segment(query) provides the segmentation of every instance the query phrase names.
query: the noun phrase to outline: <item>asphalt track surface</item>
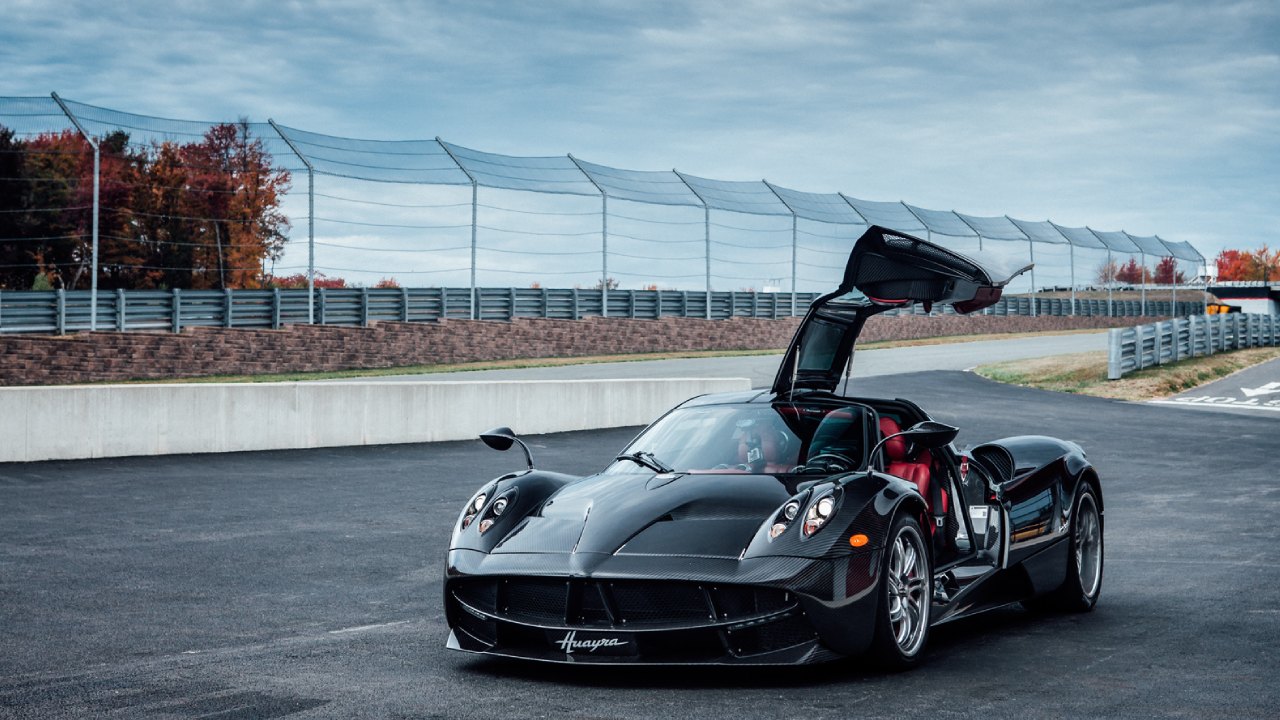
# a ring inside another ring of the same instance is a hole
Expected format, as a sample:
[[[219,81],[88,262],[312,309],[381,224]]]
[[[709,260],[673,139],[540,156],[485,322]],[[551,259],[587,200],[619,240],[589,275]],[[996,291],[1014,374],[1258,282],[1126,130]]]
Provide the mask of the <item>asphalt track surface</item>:
[[[1218,412],[1247,414],[1252,415],[1267,414],[1276,416],[1280,420],[1280,358],[1242,370],[1222,379],[1167,398],[1151,402],[1177,407]]]
[[[1098,332],[1040,336],[857,351],[852,375],[853,379],[883,375],[938,370],[963,370],[987,363],[1107,349],[1107,331]],[[400,381],[552,380],[579,379],[723,377],[748,377],[757,388],[771,385],[781,361],[782,355],[758,355],[599,363],[594,364],[376,377],[363,378],[377,382]],[[358,381],[362,378],[346,378],[329,382]]]
[[[934,630],[924,666],[904,674],[885,674],[850,663],[795,669],[642,669],[547,666],[496,660],[447,651],[440,601],[442,565],[451,522],[478,484],[521,463],[517,455],[488,451],[478,442],[0,465],[0,717],[412,718],[825,718],[1276,717],[1280,702],[1280,479],[1276,470],[1280,417],[1190,412],[1181,408],[1060,395],[1001,385],[961,371],[882,376],[876,390],[917,400],[941,420],[962,425],[960,444],[1040,430],[1081,442],[1101,472],[1105,499],[1106,563],[1102,599],[1093,614],[1041,616],[1014,607]],[[634,428],[532,437],[539,465],[582,474],[599,467],[634,433]]]

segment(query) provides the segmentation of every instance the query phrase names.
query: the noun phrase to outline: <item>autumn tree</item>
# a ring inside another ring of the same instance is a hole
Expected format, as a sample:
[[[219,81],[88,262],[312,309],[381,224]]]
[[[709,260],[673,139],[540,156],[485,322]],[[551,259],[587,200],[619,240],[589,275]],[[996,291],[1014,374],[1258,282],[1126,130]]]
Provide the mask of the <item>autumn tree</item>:
[[[22,175],[24,144],[15,138],[15,133],[8,128],[0,127],[0,288],[30,287],[32,273],[24,266],[32,262],[26,250],[23,238],[22,216],[25,211],[24,195],[28,189]]]
[[[290,173],[273,167],[262,140],[252,137],[248,122],[213,126],[198,143],[162,142],[140,147],[131,145],[129,134],[116,130],[99,138],[99,286],[104,288],[187,287],[261,287],[263,262],[281,256],[290,224],[280,209],[281,196],[289,190]],[[91,284],[93,201],[93,153],[90,144],[73,131],[42,133],[26,140],[0,126],[0,288],[29,289],[38,277],[51,288],[87,288]]]
[[[1106,286],[1116,282],[1117,281],[1118,267],[1116,261],[1109,259],[1100,264],[1096,270],[1096,281],[1099,285]]]
[[[1255,251],[1228,249],[1221,251],[1215,259],[1219,281],[1267,281],[1273,279],[1280,279],[1280,250],[1272,250],[1265,244]]]
[[[1269,249],[1268,245],[1263,244],[1260,248],[1252,253],[1251,264],[1253,279],[1264,281],[1268,281],[1274,278],[1280,279],[1280,249],[1273,251]]]
[[[1163,257],[1156,265],[1154,272],[1154,282],[1157,284],[1182,284],[1185,280],[1185,275],[1178,270],[1177,259],[1172,257]]]
[[[287,171],[273,168],[262,140],[251,137],[249,123],[243,119],[239,123],[215,125],[207,131],[202,142],[184,146],[181,154],[186,167],[194,227],[193,287],[247,287],[262,284],[261,263],[266,259],[278,259],[283,252],[290,222],[279,209],[280,197],[289,190],[290,175]]]
[[[54,288],[72,288],[91,260],[91,240],[88,229],[92,219],[91,208],[80,205],[77,189],[82,180],[82,171],[87,159],[89,170],[89,183],[92,184],[92,150],[78,133],[69,131],[41,134],[24,142],[20,175],[26,185],[21,195],[24,211],[18,217],[18,235],[14,242],[20,246],[20,253],[25,256],[29,276],[43,274]]]
[[[1119,282],[1132,285],[1135,284],[1141,284],[1147,276],[1147,271],[1136,259],[1131,257],[1127,262],[1120,266],[1116,273],[1116,278]]]
[[[1232,249],[1225,249],[1219,253],[1215,260],[1219,281],[1239,281],[1247,279],[1251,269],[1252,261],[1252,252]]]

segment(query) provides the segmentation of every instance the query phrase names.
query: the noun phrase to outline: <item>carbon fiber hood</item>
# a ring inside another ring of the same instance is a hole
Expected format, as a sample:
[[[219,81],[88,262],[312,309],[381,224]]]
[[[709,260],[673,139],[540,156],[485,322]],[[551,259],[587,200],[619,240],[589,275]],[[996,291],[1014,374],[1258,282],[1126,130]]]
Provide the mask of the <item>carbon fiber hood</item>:
[[[493,554],[514,553],[594,553],[626,555],[670,555],[737,558],[764,521],[791,496],[782,482],[773,476],[736,474],[691,474],[659,475],[641,473],[592,476],[559,489],[535,512],[520,522],[493,548]]]

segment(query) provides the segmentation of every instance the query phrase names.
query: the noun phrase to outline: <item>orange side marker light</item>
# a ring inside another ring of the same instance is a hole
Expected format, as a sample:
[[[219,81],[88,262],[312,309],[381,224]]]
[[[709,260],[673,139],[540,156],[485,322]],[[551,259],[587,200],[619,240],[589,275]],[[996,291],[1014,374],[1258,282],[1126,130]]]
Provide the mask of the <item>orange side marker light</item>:
[[[849,542],[851,546],[856,548],[864,546],[869,542],[869,538],[863,534],[856,534],[851,536]]]

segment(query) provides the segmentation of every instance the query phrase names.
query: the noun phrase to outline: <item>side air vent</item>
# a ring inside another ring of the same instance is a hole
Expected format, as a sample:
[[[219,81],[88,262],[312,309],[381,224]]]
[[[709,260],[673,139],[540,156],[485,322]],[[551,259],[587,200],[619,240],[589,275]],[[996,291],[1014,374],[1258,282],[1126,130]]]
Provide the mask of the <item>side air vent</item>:
[[[1007,482],[1012,479],[1014,470],[1014,461],[1009,451],[999,445],[983,445],[971,450],[972,456],[979,462],[1001,483]]]

